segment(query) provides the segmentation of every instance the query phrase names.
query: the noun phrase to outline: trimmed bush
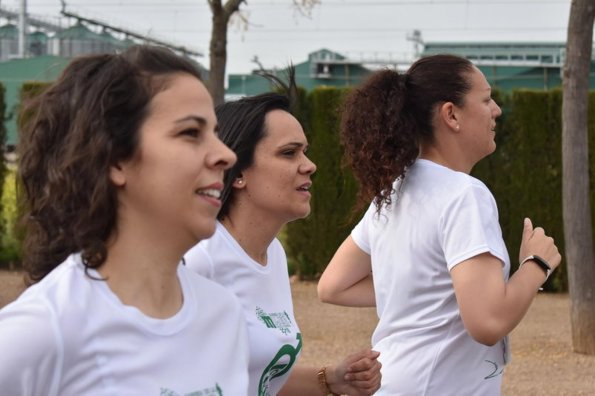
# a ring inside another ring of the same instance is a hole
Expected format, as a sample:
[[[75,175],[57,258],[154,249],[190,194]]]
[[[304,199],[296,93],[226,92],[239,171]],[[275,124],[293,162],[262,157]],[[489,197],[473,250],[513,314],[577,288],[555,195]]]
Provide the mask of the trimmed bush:
[[[24,113],[24,106],[28,100],[42,93],[45,89],[51,85],[51,82],[46,82],[30,81],[22,84],[19,96],[20,98],[19,108],[19,112],[17,122],[19,130],[24,123],[29,115]]]
[[[11,268],[20,265],[20,252],[23,235],[16,230],[18,217],[20,218],[17,203],[16,172],[11,171],[2,173],[2,168],[0,168],[0,231],[2,231],[0,241],[0,266],[8,266]],[[26,82],[21,87],[20,96],[19,113],[17,121],[19,129],[28,115],[23,113],[23,105],[28,99],[40,94],[47,87],[52,83],[45,82]],[[4,115],[4,102],[3,99],[0,108],[1,114]],[[0,137],[4,137],[5,132],[3,123],[0,133]],[[2,86],[2,94],[4,89]],[[5,97],[1,95],[2,99]]]
[[[6,107],[5,102],[5,89],[4,85],[0,83],[0,117],[3,121],[0,125],[0,214],[2,214],[4,204],[3,200],[4,182],[7,172],[7,168],[5,160],[6,136],[6,129],[4,124]],[[7,232],[7,225],[3,216],[0,216],[0,235],[4,236]],[[0,238],[0,265],[2,262],[2,253],[4,249],[4,246],[2,238]]]
[[[0,242],[0,265],[12,269],[16,267],[20,261],[20,251],[21,241],[16,232],[16,225],[18,213],[17,209],[16,188],[16,171],[10,169],[6,174],[3,184],[3,190],[0,199],[0,218],[4,226],[4,229],[1,235]]]
[[[291,263],[295,266],[300,277],[304,279],[311,279],[320,275],[337,248],[350,232],[354,225],[354,221],[349,221],[351,209],[354,204],[357,187],[350,170],[342,167],[343,152],[339,140],[339,125],[340,119],[338,110],[346,91],[342,89],[330,88],[316,88],[308,95],[307,118],[303,123],[307,127],[310,147],[308,154],[310,158],[317,166],[317,172],[313,175],[312,198],[312,212],[308,218],[290,223],[286,228],[286,245]]]
[[[517,269],[524,216],[532,219],[534,226],[541,226],[552,236],[563,255],[564,243],[562,211],[561,158],[561,117],[562,95],[561,90],[543,91],[518,90],[513,92],[512,96],[507,104],[509,111],[498,131],[498,150],[482,162],[472,174],[485,182],[493,193],[498,203],[500,219],[504,238],[510,254],[513,271]],[[544,286],[547,291],[567,291],[567,273],[565,265],[561,265]]]

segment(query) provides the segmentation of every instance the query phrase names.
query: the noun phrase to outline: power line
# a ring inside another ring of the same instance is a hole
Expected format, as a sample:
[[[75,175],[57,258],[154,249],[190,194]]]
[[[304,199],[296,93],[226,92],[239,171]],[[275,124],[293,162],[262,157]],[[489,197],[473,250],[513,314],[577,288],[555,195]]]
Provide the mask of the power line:
[[[390,0],[390,2],[366,1],[353,1],[349,2],[339,1],[334,2],[330,1],[322,0],[322,3],[316,7],[340,7],[344,8],[351,7],[396,7],[406,5],[418,5],[423,6],[432,5],[436,6],[447,5],[490,6],[499,5],[507,5],[511,4],[518,5],[566,4],[570,6],[569,0],[503,0],[499,1],[495,0],[485,1],[461,0],[445,0],[441,1],[433,0]],[[199,3],[198,0],[188,1],[189,2],[177,1],[173,2],[155,1],[145,1],[141,3],[129,3],[125,4],[121,1],[109,1],[87,2],[83,5],[79,4],[73,4],[72,7],[103,6],[118,6],[124,8],[142,8],[153,7],[162,8],[183,7],[202,8],[209,9],[205,3]],[[259,2],[251,1],[248,5],[244,6],[245,9],[262,8],[284,8],[289,9],[293,7],[290,3],[268,2]],[[35,3],[35,7],[55,7],[55,1]]]

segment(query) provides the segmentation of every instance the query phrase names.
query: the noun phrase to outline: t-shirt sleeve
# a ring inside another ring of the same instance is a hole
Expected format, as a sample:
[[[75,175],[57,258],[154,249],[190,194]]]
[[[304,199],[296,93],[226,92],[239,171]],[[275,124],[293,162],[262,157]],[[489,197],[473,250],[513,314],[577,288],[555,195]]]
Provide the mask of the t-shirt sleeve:
[[[50,396],[59,394],[60,370],[62,366],[63,354],[62,342],[56,321],[50,310],[42,303],[21,301],[17,300],[0,311],[0,388],[2,394],[20,396]]]
[[[193,271],[206,278],[213,279],[213,264],[210,256],[202,244],[199,243],[192,248],[184,254],[184,258],[186,266]]]
[[[351,237],[359,248],[367,254],[371,254],[370,238],[370,234],[374,219],[373,218],[376,213],[376,208],[373,202],[367,210],[363,217],[360,221],[354,228],[351,233]]]
[[[442,246],[449,271],[458,264],[477,255],[488,252],[497,258],[505,265],[507,253],[503,242],[501,229],[498,220],[498,213],[495,199],[487,188],[482,184],[474,182],[460,192],[445,208],[440,220],[441,230]]]

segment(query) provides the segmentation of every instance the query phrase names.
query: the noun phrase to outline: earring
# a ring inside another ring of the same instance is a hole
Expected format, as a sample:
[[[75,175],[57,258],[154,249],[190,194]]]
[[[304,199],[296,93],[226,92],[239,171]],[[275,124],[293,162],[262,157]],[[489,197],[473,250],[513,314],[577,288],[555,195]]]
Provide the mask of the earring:
[[[236,182],[238,182],[238,184],[242,184],[243,182],[244,181],[240,179]]]
[[[460,127],[458,124],[456,127],[457,132],[458,130],[459,132]]]

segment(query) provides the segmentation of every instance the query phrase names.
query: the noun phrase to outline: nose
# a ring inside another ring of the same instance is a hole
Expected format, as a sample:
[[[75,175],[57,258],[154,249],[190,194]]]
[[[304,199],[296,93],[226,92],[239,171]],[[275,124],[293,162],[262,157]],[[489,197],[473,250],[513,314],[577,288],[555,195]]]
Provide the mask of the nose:
[[[303,174],[312,174],[316,171],[317,167],[314,162],[313,162],[306,156],[304,156],[304,161],[299,167],[299,172]]]
[[[217,137],[214,136],[214,143],[212,148],[207,156],[207,161],[210,166],[220,168],[225,170],[230,168],[237,162],[237,157],[235,153],[228,147]]]
[[[499,117],[500,115],[501,117],[502,111],[499,105],[494,101],[495,111],[495,118]]]

